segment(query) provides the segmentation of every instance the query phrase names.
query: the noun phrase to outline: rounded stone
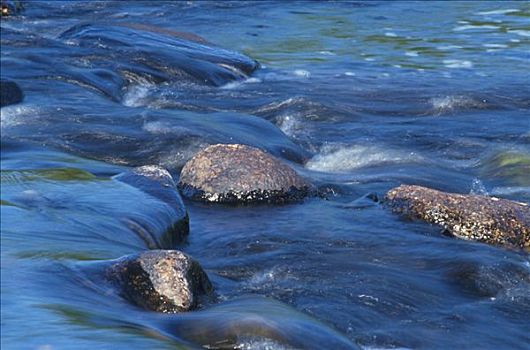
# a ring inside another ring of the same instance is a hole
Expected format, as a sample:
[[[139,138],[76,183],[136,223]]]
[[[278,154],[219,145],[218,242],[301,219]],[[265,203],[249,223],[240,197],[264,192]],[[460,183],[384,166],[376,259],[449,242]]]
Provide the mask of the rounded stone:
[[[24,96],[22,91],[20,87],[15,82],[1,78],[0,83],[0,108],[8,105],[15,104],[22,102]]]
[[[387,192],[386,197],[386,204],[391,208],[393,212],[441,226],[446,232],[458,238],[483,242],[495,245],[520,248],[530,251],[530,208],[527,204],[481,195],[447,193],[419,186],[402,185]]]
[[[174,250],[151,250],[135,255],[121,258],[107,270],[107,278],[116,283],[121,295],[126,299],[139,306],[149,310],[168,313],[174,313],[183,312],[195,309],[198,305],[199,296],[211,293],[213,288],[206,274],[201,267],[198,262],[182,252]]]
[[[208,202],[229,203],[253,203],[257,202],[280,203],[301,199],[309,193],[310,185],[289,166],[271,155],[259,149],[250,146],[238,144],[216,144],[208,147],[199,152],[185,164],[181,172],[179,186],[184,196],[189,198]]]

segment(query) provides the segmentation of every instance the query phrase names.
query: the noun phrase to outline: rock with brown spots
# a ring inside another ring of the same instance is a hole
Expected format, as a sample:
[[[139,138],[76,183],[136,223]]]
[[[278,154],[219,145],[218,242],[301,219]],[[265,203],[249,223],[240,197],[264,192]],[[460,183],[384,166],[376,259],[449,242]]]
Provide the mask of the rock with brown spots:
[[[198,263],[186,254],[175,250],[152,250],[135,255],[121,258],[106,271],[107,278],[117,284],[121,295],[126,299],[137,305],[146,309],[160,312],[173,313],[183,312],[195,309],[198,305],[198,300],[202,295],[206,295],[212,292],[213,288],[206,274]]]
[[[448,233],[459,238],[478,241],[496,245],[522,248],[530,251],[530,207],[526,204],[498,198],[479,195],[466,195],[443,192],[419,186],[402,185],[387,192],[386,197],[386,202],[393,212],[439,225]]]
[[[129,171],[114,176],[113,179],[130,185],[167,204],[167,213],[160,213],[161,220],[166,220],[163,227],[151,227],[150,222],[134,222],[127,220],[126,224],[137,234],[143,239],[148,249],[172,249],[178,244],[185,240],[189,232],[189,219],[187,211],[171,175],[167,170],[158,166],[151,165],[134,168]]]
[[[179,186],[184,196],[197,200],[222,203],[253,203],[257,202],[276,203],[282,203],[294,200],[299,200],[308,194],[311,186],[291,168],[281,161],[259,149],[241,144],[219,144],[210,146],[199,152],[183,166],[180,178]]]

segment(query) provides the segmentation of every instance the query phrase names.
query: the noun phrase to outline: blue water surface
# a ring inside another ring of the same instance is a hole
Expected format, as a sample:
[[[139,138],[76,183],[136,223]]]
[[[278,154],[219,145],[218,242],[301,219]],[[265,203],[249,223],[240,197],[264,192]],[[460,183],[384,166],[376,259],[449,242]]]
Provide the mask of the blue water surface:
[[[445,237],[436,226],[401,219],[365,196],[372,193],[381,198],[386,191],[405,182],[452,192],[485,194],[530,203],[530,6],[528,2],[460,1],[419,2],[201,1],[17,1],[24,9],[1,20],[1,76],[17,82],[25,93],[24,102],[1,108],[1,345],[3,349],[176,349],[185,348],[276,349],[302,348],[427,349],[525,349],[530,347],[530,257],[526,253]],[[155,230],[162,230],[171,220],[167,204],[111,177],[134,166],[157,164],[166,167],[177,180],[183,164],[201,148],[214,143],[242,143],[258,147],[284,160],[326,193],[328,198],[310,198],[294,204],[233,207],[185,202],[191,219],[189,240],[177,248],[193,256],[207,271],[217,292],[215,302],[189,314],[163,315],[138,309],[111,291],[95,271],[107,261],[148,249],[128,224],[132,220],[147,222]],[[245,328],[251,321],[263,326]]]

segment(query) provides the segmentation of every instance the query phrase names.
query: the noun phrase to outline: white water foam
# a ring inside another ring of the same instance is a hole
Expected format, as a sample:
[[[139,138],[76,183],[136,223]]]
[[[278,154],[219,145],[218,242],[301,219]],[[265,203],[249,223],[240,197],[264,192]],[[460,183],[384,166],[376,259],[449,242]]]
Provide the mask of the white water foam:
[[[470,97],[466,96],[446,96],[442,97],[431,98],[429,101],[435,114],[442,114],[455,111],[453,110],[468,108],[484,108],[486,104],[486,100],[478,101]]]
[[[508,30],[508,33],[512,33],[517,35],[526,37],[530,37],[530,30]]]
[[[309,78],[311,77],[311,73],[309,71],[301,69],[296,69],[298,70],[294,70],[293,73],[296,76],[305,78]]]
[[[463,48],[462,46],[454,45],[444,45],[436,47],[436,49],[444,51],[457,49],[461,49]]]
[[[319,153],[306,163],[306,168],[313,170],[325,172],[346,172],[364,167],[378,165],[386,163],[394,163],[417,162],[422,160],[422,157],[414,152],[410,152],[388,149],[384,149],[378,146],[354,145],[347,146],[333,145],[325,145]]]
[[[33,106],[16,104],[18,105],[3,106],[0,110],[0,123],[2,132],[4,132],[6,128],[13,127],[18,125],[27,124],[29,120],[31,120],[40,113],[40,108]]]
[[[482,195],[486,196],[489,195],[487,190],[483,183],[480,179],[476,178],[472,181],[470,192],[470,194],[478,195]]]
[[[148,122],[143,125],[142,129],[152,134],[174,134],[178,136],[191,135],[195,133],[192,130],[185,127],[172,125],[168,123],[157,121],[153,122]]]
[[[473,63],[471,61],[465,60],[458,60],[452,59],[454,60],[443,60],[444,65],[448,68],[471,68],[473,67]]]
[[[296,137],[296,135],[302,128],[302,124],[295,116],[291,115],[282,115],[284,116],[280,116],[276,119],[278,120],[279,128],[287,135],[291,137]]]
[[[146,98],[150,93],[150,92],[154,87],[154,85],[147,83],[141,83],[143,84],[129,86],[122,99],[122,105],[129,107],[139,107],[144,106],[148,104]]]
[[[239,344],[235,345],[235,349],[242,350],[294,350],[290,347],[285,347],[285,346],[272,340],[267,339],[260,337],[249,337],[247,338],[239,339]]]
[[[499,27],[498,26],[488,25],[464,25],[460,26],[453,28],[453,31],[461,31],[477,29],[499,29]]]
[[[478,12],[477,15],[482,15],[486,16],[491,15],[501,15],[518,12],[520,11],[516,9],[497,9],[499,10],[495,10]]]
[[[504,48],[508,48],[508,46],[504,44],[483,44],[484,47],[491,48],[497,48],[499,49]]]
[[[236,89],[246,84],[261,83],[262,81],[261,79],[254,77],[253,77],[243,80],[230,82],[220,87],[221,89],[225,89],[230,90]]]

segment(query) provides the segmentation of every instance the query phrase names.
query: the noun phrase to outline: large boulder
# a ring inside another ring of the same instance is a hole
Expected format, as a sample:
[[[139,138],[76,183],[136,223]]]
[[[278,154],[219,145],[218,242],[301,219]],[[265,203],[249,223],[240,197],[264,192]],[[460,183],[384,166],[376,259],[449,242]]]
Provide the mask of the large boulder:
[[[249,146],[238,144],[216,144],[208,147],[199,152],[185,164],[181,172],[179,186],[184,196],[189,198],[208,202],[229,203],[253,203],[257,202],[280,203],[301,199],[309,193],[311,186],[290,167],[281,161],[259,149]]]
[[[8,105],[15,104],[22,102],[24,96],[22,91],[18,85],[14,82],[6,79],[0,79],[0,108]]]
[[[402,185],[387,192],[386,197],[386,204],[395,212],[409,217],[423,220],[441,226],[447,233],[462,239],[478,241],[496,245],[502,245],[530,250],[530,207],[526,204],[498,198],[479,195],[466,195],[451,193],[447,193],[419,186]]]
[[[118,260],[106,270],[106,277],[116,284],[121,295],[126,299],[139,306],[149,310],[168,313],[174,313],[183,312],[195,309],[198,305],[199,296],[209,294],[213,288],[206,274],[202,269],[198,262],[182,252],[174,250],[151,250],[135,255],[122,258]]]
[[[114,176],[113,179],[130,185],[154,197],[167,204],[170,209],[170,217],[168,225],[160,232],[147,232],[138,225],[134,225],[133,229],[143,238],[146,243],[147,247],[152,249],[159,248],[170,249],[185,240],[189,232],[189,219],[187,211],[178,191],[175,183],[172,177],[168,171],[158,166],[151,165],[138,167],[126,172]]]

